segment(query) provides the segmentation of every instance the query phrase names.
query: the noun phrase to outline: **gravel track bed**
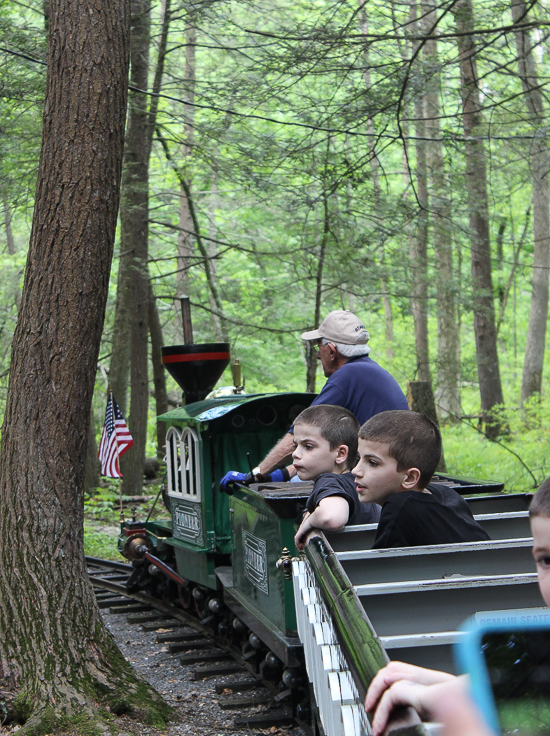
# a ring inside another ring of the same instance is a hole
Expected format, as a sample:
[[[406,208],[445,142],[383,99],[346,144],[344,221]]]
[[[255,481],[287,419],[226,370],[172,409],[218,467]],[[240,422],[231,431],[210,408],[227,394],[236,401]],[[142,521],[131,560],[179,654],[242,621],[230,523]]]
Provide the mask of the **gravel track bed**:
[[[169,736],[179,736],[183,734],[198,734],[202,736],[214,736],[228,734],[239,736],[250,736],[254,734],[280,734],[284,736],[304,736],[304,732],[298,728],[272,727],[264,730],[252,729],[236,729],[232,723],[236,716],[263,712],[267,706],[258,706],[239,710],[223,711],[218,704],[221,697],[237,697],[240,693],[216,694],[215,685],[220,682],[249,679],[249,675],[244,671],[234,674],[195,681],[191,679],[195,665],[182,666],[179,661],[181,654],[169,655],[167,645],[156,642],[157,632],[143,631],[140,625],[126,623],[126,616],[103,613],[103,619],[124,655],[142,677],[148,681],[175,709],[175,716],[165,733]],[[161,733],[156,729],[136,723],[127,718],[121,718],[120,726],[132,733],[157,735]],[[243,695],[265,695],[267,691],[263,687],[253,691],[246,691]]]

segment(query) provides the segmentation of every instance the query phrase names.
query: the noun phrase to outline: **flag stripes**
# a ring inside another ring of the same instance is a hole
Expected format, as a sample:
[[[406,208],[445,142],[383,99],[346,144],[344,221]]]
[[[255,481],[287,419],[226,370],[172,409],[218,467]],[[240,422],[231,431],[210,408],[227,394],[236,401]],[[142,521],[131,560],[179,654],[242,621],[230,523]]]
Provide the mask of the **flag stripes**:
[[[101,464],[101,474],[111,478],[119,478],[123,477],[120,471],[119,462],[119,457],[123,455],[134,443],[133,439],[130,433],[120,410],[111,392],[108,399],[103,430],[98,454]]]

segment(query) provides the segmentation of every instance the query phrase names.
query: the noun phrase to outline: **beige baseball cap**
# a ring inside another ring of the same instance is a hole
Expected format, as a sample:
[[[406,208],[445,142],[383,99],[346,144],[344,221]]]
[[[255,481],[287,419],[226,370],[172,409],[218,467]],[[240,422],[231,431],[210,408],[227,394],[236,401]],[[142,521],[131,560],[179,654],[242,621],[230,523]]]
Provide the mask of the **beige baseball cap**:
[[[369,339],[369,334],[363,324],[356,315],[349,311],[345,310],[336,310],[329,313],[320,325],[318,329],[304,333],[300,336],[305,340],[315,340],[323,338],[336,342],[349,345],[366,344]]]

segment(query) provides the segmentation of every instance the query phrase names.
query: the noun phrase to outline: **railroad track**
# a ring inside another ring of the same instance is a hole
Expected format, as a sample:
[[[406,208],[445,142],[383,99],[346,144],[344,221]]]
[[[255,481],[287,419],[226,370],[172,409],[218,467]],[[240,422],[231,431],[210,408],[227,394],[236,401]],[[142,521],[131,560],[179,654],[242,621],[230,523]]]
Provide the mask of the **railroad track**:
[[[265,705],[264,711],[241,715],[234,719],[234,728],[266,728],[298,725],[308,731],[308,725],[292,716],[292,710],[284,701],[290,699],[290,689],[281,691],[277,684],[258,676],[256,651],[253,647],[245,652],[216,636],[213,630],[207,624],[188,612],[142,592],[129,592],[125,585],[134,569],[130,564],[86,556],[88,572],[100,609],[107,609],[110,614],[125,615],[129,626],[139,625],[146,631],[159,631],[156,642],[167,646],[169,655],[178,655],[181,666],[196,665],[192,673],[192,679],[199,680],[214,676],[233,675],[242,672],[245,678],[236,680],[223,680],[215,685],[216,694],[226,696],[219,699],[218,704],[223,710],[242,709]],[[238,695],[227,697],[227,693],[241,693],[261,689],[261,695]]]

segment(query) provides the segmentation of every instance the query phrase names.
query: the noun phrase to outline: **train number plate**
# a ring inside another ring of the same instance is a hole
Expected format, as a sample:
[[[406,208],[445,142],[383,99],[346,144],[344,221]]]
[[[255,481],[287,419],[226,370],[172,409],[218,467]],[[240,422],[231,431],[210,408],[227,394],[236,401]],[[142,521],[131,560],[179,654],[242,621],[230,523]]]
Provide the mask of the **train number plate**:
[[[187,540],[203,547],[204,541],[203,529],[200,504],[182,501],[175,502],[172,497],[171,501],[173,508],[172,514],[174,531],[174,537]]]
[[[267,553],[267,544],[265,540],[260,539],[244,529],[242,529],[244,573],[245,577],[264,593],[268,595]]]

